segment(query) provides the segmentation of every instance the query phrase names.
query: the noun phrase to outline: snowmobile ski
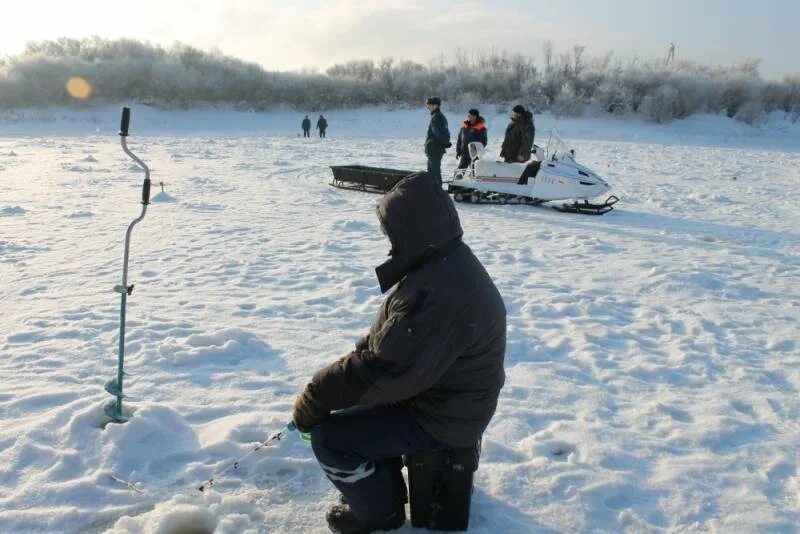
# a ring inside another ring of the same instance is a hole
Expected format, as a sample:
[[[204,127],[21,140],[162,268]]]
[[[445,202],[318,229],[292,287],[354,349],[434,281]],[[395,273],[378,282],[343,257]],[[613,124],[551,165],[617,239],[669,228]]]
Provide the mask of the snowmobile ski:
[[[611,195],[601,204],[594,204],[587,201],[580,202],[576,201],[572,203],[565,203],[560,206],[551,206],[556,210],[563,212],[572,213],[594,215],[602,215],[614,209],[613,206],[620,200],[615,195]]]

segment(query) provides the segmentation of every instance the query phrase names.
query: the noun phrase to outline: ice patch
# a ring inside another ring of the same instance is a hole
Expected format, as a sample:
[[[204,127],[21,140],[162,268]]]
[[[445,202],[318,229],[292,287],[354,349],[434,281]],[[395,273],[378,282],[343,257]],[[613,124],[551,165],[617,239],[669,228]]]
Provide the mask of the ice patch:
[[[84,218],[90,218],[94,216],[94,214],[90,211],[78,211],[72,213],[67,216],[67,218],[73,219]]]
[[[766,348],[769,351],[792,353],[795,351],[796,345],[795,341],[790,339],[772,339],[767,343]]]
[[[333,229],[338,231],[361,232],[369,233],[371,235],[376,232],[376,225],[356,220],[337,221],[333,226]]]
[[[21,215],[26,213],[26,210],[19,206],[11,206],[0,209],[0,216],[8,216]]]
[[[199,212],[216,212],[224,210],[225,206],[220,204],[197,202],[199,203],[190,203],[184,204],[188,209]]]
[[[738,204],[740,203],[724,195],[719,194],[715,194],[710,196],[710,199],[719,204],[725,204],[729,205]]]
[[[64,170],[71,172],[84,173],[89,173],[94,171],[94,169],[90,167],[78,165],[63,165]]]

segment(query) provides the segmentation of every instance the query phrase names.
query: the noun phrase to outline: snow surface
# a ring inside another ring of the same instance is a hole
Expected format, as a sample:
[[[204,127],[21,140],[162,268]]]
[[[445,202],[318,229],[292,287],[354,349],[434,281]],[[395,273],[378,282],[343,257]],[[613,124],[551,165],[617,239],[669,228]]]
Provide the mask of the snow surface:
[[[373,270],[389,250],[373,212],[378,196],[331,188],[329,165],[353,163],[423,169],[422,141],[427,118],[424,110],[330,111],[328,139],[297,139],[302,114],[294,112],[244,113],[221,110],[165,112],[134,105],[129,147],[151,165],[154,202],[133,232],[129,280],[136,288],[128,301],[125,390],[133,417],[126,425],[103,424],[104,383],[115,375],[119,298],[111,289],[120,282],[125,229],[138,214],[142,174],[118,147],[118,107],[2,112],[0,121],[0,532],[326,532],[323,514],[336,497],[307,445],[294,434],[251,455],[204,495],[194,488],[286,424],[294,397],[315,370],[348,351],[369,325],[382,298]],[[800,127],[778,121],[757,129],[719,117],[701,116],[663,126],[614,118],[557,119],[537,115],[538,140],[554,125],[577,150],[578,159],[607,178],[622,201],[614,212],[601,217],[562,214],[545,207],[458,205],[467,241],[496,281],[508,308],[507,382],[488,432],[475,485],[470,525],[473,532],[797,532],[800,521],[800,333],[800,217],[795,193],[800,179]],[[488,112],[490,151],[497,151],[507,117]],[[456,164],[452,155],[444,162],[447,176]],[[462,116],[450,113],[453,133]],[[140,494],[110,476],[134,483]]]

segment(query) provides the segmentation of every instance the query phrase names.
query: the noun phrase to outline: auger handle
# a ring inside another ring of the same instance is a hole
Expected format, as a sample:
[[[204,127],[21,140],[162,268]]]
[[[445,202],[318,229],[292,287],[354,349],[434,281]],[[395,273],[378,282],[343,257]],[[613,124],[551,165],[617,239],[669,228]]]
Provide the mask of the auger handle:
[[[128,134],[130,118],[130,108],[126,107],[123,107],[121,119],[119,135],[124,137],[129,135]]]
[[[149,178],[146,178],[143,183],[142,196],[142,204],[146,205],[150,203],[149,201],[150,197],[151,181]]]

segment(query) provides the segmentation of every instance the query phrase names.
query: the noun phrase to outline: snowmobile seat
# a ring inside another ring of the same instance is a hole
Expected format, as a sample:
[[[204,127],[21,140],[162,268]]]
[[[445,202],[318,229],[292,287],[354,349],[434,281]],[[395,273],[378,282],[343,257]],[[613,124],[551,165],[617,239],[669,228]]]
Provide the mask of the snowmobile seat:
[[[473,488],[473,476],[478,467],[481,445],[479,440],[474,446],[426,451],[403,457],[408,471],[410,512],[412,527],[448,531],[463,531],[468,529],[471,499]]]
[[[486,158],[475,160],[474,168],[477,181],[481,181],[486,180],[494,182],[499,182],[516,184],[527,165],[523,163],[507,163],[503,161],[492,161]]]
[[[517,185],[527,185],[529,178],[535,178],[537,175],[541,167],[541,161],[535,160],[526,166],[524,170],[517,183]]]

